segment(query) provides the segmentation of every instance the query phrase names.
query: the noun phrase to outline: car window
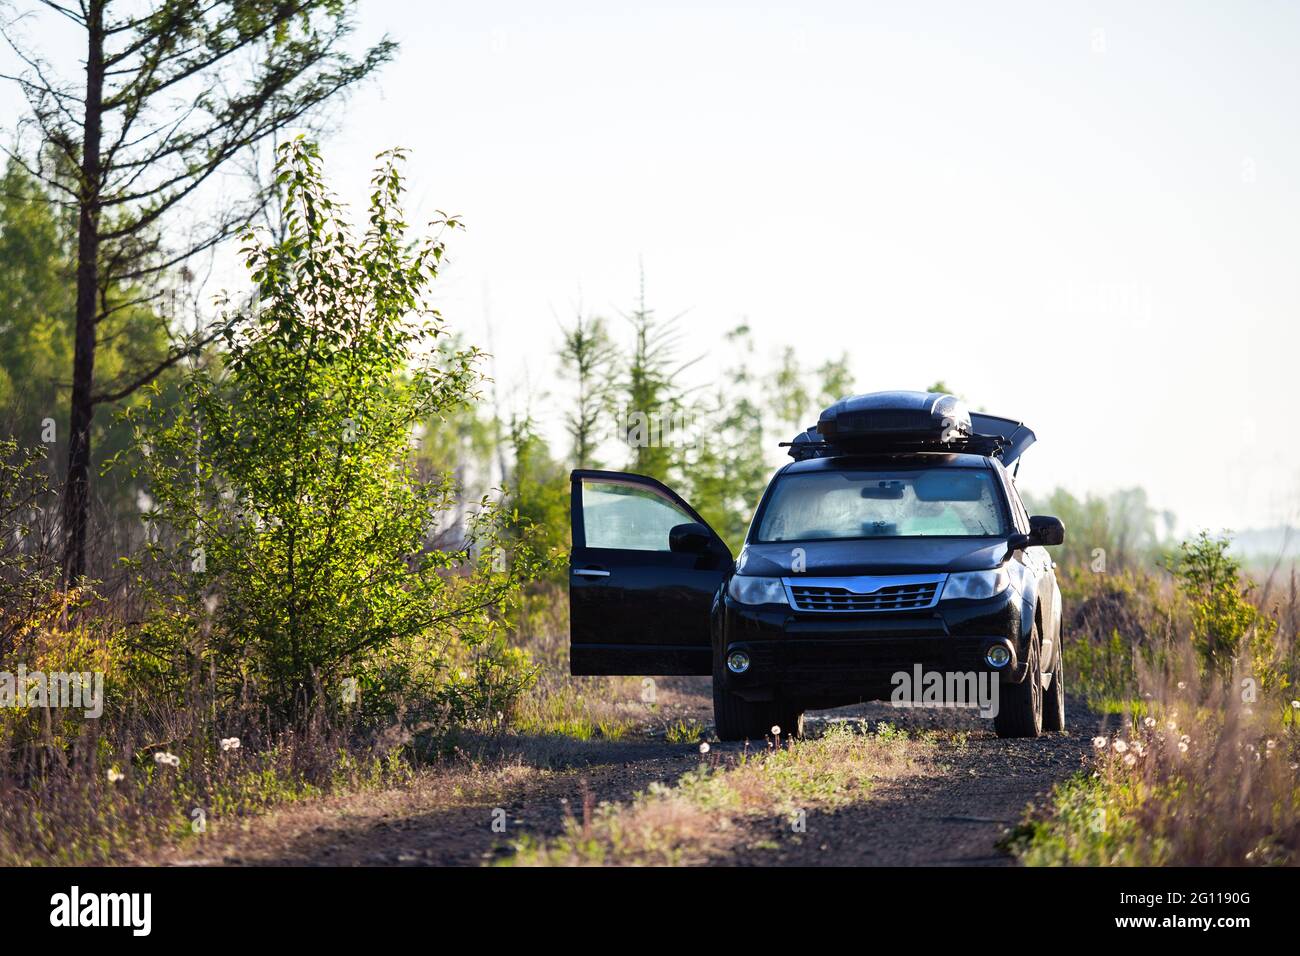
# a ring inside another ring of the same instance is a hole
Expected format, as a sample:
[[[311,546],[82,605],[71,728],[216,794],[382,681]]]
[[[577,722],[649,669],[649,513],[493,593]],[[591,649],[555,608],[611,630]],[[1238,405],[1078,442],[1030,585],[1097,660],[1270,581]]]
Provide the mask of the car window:
[[[994,474],[985,469],[961,468],[937,468],[903,471],[845,471],[787,474],[778,478],[764,510],[754,541],[759,542],[880,537],[968,536],[1001,536],[1007,534],[1006,512]]]
[[[582,488],[583,523],[586,547],[657,551],[669,551],[669,530],[676,525],[694,521],[692,517],[667,499],[644,487],[606,482],[584,482]]]

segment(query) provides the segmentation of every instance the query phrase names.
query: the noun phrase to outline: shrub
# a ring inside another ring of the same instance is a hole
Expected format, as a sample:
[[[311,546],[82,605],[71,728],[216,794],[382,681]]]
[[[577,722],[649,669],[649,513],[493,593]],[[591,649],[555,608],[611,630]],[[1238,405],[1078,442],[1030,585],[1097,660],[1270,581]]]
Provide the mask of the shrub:
[[[498,638],[519,586],[535,567],[527,541],[487,497],[465,520],[455,549],[432,549],[429,538],[453,507],[456,490],[448,476],[420,480],[413,445],[420,425],[475,399],[477,350],[439,350],[443,321],[425,298],[444,254],[443,232],[460,226],[453,217],[440,220],[437,234],[417,242],[410,235],[401,211],[400,152],[385,153],[372,182],[367,229],[358,239],[321,180],[316,147],[297,139],[280,150],[276,178],[283,191],[283,238],[271,243],[247,236],[245,252],[258,295],[255,309],[227,338],[224,360],[200,365],[187,377],[182,405],[129,411],[152,504],[145,516],[153,530],[147,552],[134,564],[149,612],[138,641],[152,674],[174,697],[223,705],[253,703],[279,724],[301,723],[316,711],[355,708],[368,718],[463,721],[502,711],[527,680],[525,661]],[[498,560],[508,542],[513,559]]]
[[[1244,579],[1239,561],[1227,552],[1231,542],[1225,537],[1213,538],[1203,531],[1195,539],[1181,543],[1179,556],[1172,568],[1181,589],[1192,604],[1191,640],[1204,670],[1220,677],[1230,676],[1242,658],[1249,658],[1264,690],[1281,687],[1283,672],[1275,666],[1273,641],[1277,626],[1250,599],[1254,584]]]

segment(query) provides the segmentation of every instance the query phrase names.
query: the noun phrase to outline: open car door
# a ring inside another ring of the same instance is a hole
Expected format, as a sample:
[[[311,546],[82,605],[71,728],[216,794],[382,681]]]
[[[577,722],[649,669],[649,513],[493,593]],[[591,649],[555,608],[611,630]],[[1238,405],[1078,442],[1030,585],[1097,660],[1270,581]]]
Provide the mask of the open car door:
[[[711,603],[734,562],[727,546],[682,498],[655,479],[635,474],[577,469],[571,473],[570,640],[570,670],[573,675],[707,675],[711,673]]]

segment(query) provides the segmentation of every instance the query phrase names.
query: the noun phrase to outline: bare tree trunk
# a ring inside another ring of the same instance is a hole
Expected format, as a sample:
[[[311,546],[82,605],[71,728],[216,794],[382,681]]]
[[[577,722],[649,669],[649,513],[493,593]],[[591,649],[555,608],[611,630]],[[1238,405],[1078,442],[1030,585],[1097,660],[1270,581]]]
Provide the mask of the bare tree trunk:
[[[85,573],[91,446],[91,423],[95,407],[92,396],[96,342],[101,165],[100,160],[104,74],[104,40],[103,13],[104,0],[89,0],[87,15],[88,50],[84,132],[80,183],[75,343],[67,475],[63,503],[64,533],[64,576],[69,584]]]

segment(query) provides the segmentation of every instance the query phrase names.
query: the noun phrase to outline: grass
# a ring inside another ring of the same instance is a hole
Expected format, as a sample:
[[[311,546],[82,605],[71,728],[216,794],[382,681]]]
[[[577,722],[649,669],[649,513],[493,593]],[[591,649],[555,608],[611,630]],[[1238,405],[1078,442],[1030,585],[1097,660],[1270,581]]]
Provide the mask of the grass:
[[[220,821],[241,820],[287,805],[314,800],[332,792],[373,790],[405,784],[412,778],[412,769],[399,752],[377,753],[337,751],[306,766],[302,755],[287,747],[273,747],[257,755],[245,752],[229,753],[201,786],[181,766],[175,769],[146,764],[113,769],[121,778],[94,777],[72,770],[53,770],[19,800],[15,794],[0,793],[0,866],[59,865],[101,865],[125,862],[169,845],[184,845]]]
[[[1147,702],[1136,696],[1108,696],[1088,697],[1088,708],[1097,714],[1141,718],[1146,716],[1150,709]]]
[[[1188,679],[1147,700],[1141,714],[1128,714],[1121,731],[1095,738],[1093,767],[1056,786],[1047,812],[1030,816],[1008,839],[1005,846],[1027,865],[1235,866],[1300,864],[1300,734],[1291,704],[1244,703],[1234,684],[1200,687]]]
[[[1033,866],[1058,865],[1118,865],[1139,863],[1135,851],[1138,840],[1135,812],[1143,803],[1143,795],[1126,783],[1104,782],[1092,772],[1079,772],[1054,789],[1049,812],[1041,817],[1028,819],[1010,833],[999,846],[1018,857],[1022,864]]]
[[[564,736],[583,741],[595,739],[620,740],[636,727],[636,716],[647,713],[647,707],[627,690],[633,679],[611,679],[600,681],[556,675],[542,681],[519,702],[511,724],[513,730],[525,735]]]
[[[389,829],[395,820],[408,820],[430,814],[461,810],[487,815],[486,807],[505,804],[511,797],[562,772],[548,768],[551,756],[540,743],[533,743],[526,754],[508,746],[498,751],[460,752],[435,764],[414,768],[404,779],[368,789],[344,789],[281,805],[274,812],[250,817],[217,819],[203,836],[153,847],[131,861],[143,863],[216,863],[232,858],[251,864],[319,862],[322,845],[338,845],[338,854],[329,856],[331,865],[375,862],[371,855],[377,845],[369,832],[375,828]],[[563,750],[564,738],[552,738],[552,742]]]
[[[1239,575],[1235,562],[1222,556],[1222,543],[1202,538],[1183,549],[1186,555],[1216,558],[1215,562],[1179,566],[1168,579],[1133,571],[1120,581],[1078,574],[1066,579],[1073,611],[1065,667],[1096,713],[1119,717],[1121,730],[1095,740],[1092,767],[1055,787],[1047,810],[1033,813],[1008,837],[1005,846],[1027,865],[1300,865],[1300,703],[1293,687],[1300,675],[1300,606],[1293,577],[1286,604],[1268,598],[1285,592],[1266,580],[1262,589]],[[1215,583],[1190,572],[1207,567],[1218,569]]]
[[[563,835],[547,842],[525,837],[514,844],[515,854],[506,864],[528,866],[585,865],[679,865],[709,862],[743,841],[749,823],[776,818],[794,821],[796,815],[866,801],[878,781],[914,773],[933,754],[933,742],[912,738],[888,725],[864,735],[839,724],[819,738],[801,741],[771,741],[767,749],[719,756],[702,745],[701,763],[671,786],[656,783],[626,803],[584,803],[581,818],[570,816]]]
[[[700,742],[705,728],[701,722],[691,718],[683,718],[670,723],[666,729],[665,734],[666,741],[670,743],[691,744]]]
[[[7,764],[15,750],[0,751],[0,865],[103,865],[150,858],[170,847],[185,855],[197,844],[196,820],[207,833],[243,828],[256,816],[305,804],[324,803],[346,794],[364,795],[409,786],[416,780],[427,792],[429,779],[470,780],[472,767],[527,766],[539,770],[572,762],[578,748],[594,740],[617,741],[662,717],[661,704],[642,700],[642,682],[634,678],[574,678],[567,674],[567,663],[547,659],[537,684],[518,701],[507,721],[487,729],[463,728],[446,737],[398,736],[378,741],[337,729],[273,738],[249,733],[237,751],[205,753],[202,766],[193,764],[187,740],[177,739],[167,747],[182,756],[179,768],[158,765],[139,743],[148,727],[129,739],[78,740],[66,762],[50,761],[39,748],[17,765]],[[686,719],[675,723],[675,734],[698,741],[702,726]],[[183,716],[165,715],[162,725],[184,727]]]

